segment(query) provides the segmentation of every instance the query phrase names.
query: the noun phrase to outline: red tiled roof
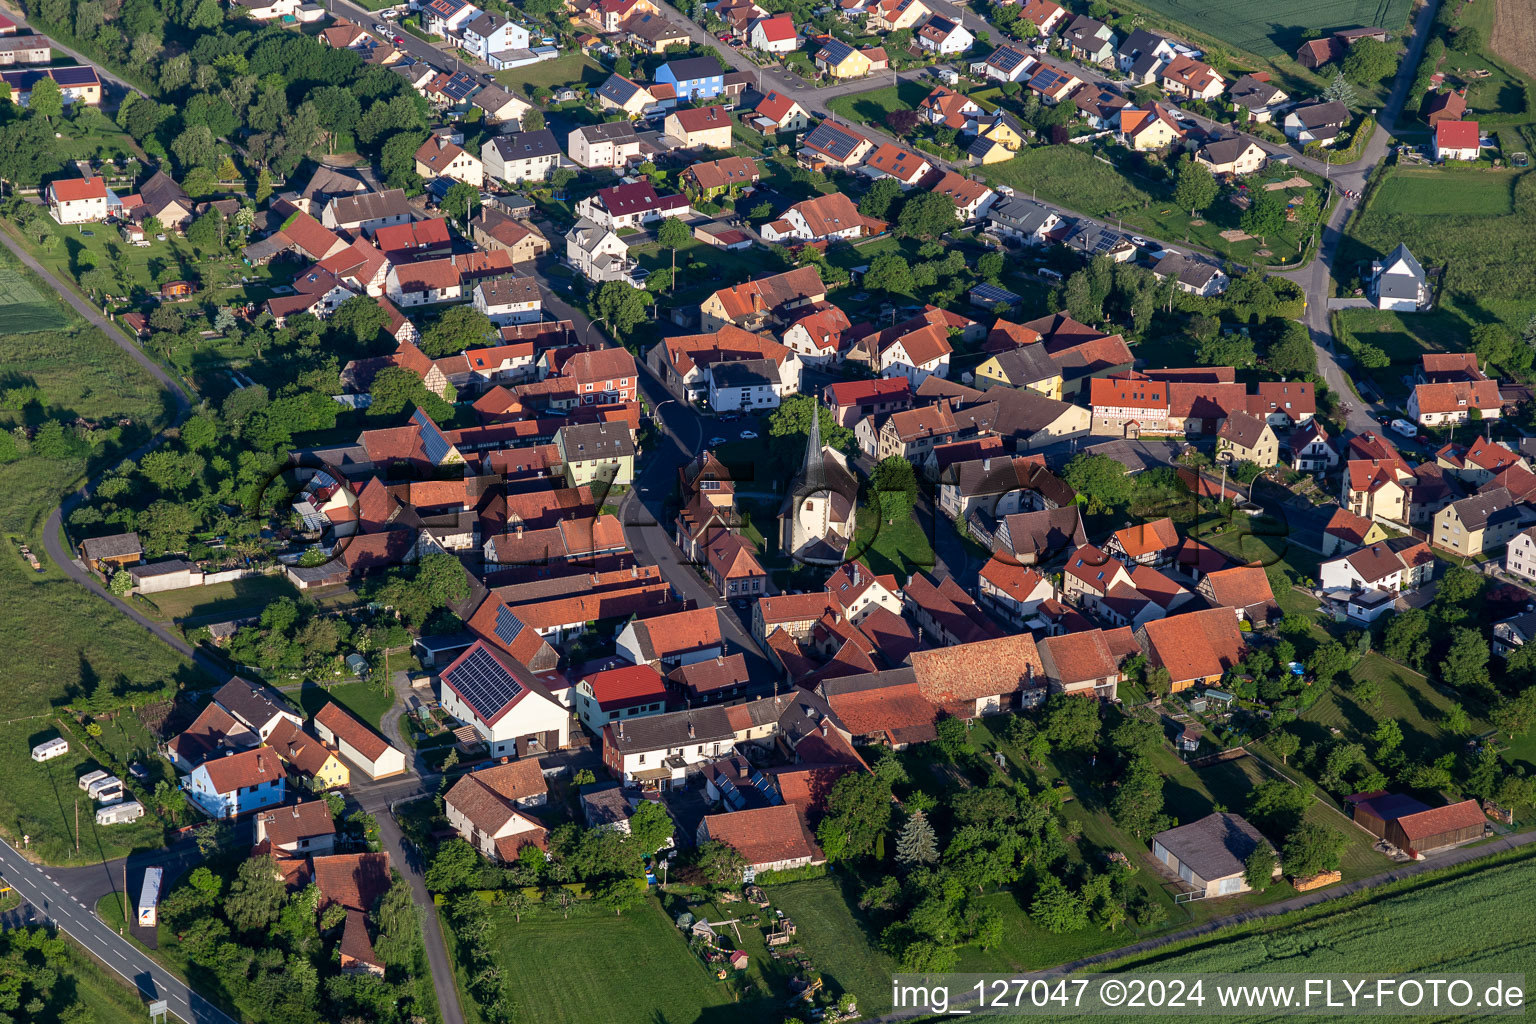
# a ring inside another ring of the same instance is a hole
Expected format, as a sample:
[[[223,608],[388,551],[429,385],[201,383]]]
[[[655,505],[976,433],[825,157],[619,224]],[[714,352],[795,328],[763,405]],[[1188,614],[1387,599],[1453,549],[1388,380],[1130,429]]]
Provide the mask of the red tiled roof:
[[[751,865],[768,864],[803,858],[819,859],[820,855],[802,819],[799,809],[790,803],[708,816],[703,820],[709,836],[732,847]]]
[[[1025,633],[935,649],[913,651],[909,658],[920,692],[928,700],[945,708],[991,696],[1016,692],[1043,672],[1040,657],[1033,638]]]
[[[1166,412],[1170,405],[1167,383],[1138,377],[1093,378],[1090,382],[1090,404],[1095,407],[1127,408]]]
[[[283,775],[279,760],[273,751],[258,748],[207,761],[203,767],[215,792],[225,794],[244,788],[254,787],[279,779]]]
[[[314,879],[320,893],[321,908],[335,902],[350,910],[369,912],[391,886],[389,854],[381,852],[333,855],[312,858]]]
[[[1397,819],[1396,823],[1408,840],[1420,840],[1435,837],[1451,831],[1483,826],[1487,818],[1476,799],[1468,799],[1460,802],[1411,814]]]
[[[1214,608],[1174,615],[1147,623],[1141,628],[1147,638],[1153,664],[1167,668],[1174,683],[1220,675],[1240,661],[1245,645],[1236,618],[1228,608]]]
[[[341,741],[345,742],[371,761],[375,761],[393,748],[386,740],[334,702],[329,702],[314,716],[314,721],[332,732]]]
[[[1147,523],[1135,525],[1121,530],[1114,535],[1127,557],[1136,558],[1159,551],[1163,551],[1176,547],[1180,539],[1176,528],[1170,518],[1164,518]]]
[[[103,178],[98,176],[86,178],[66,178],[56,180],[49,185],[55,197],[62,202],[106,198],[107,190]]]
[[[1436,150],[1455,149],[1478,149],[1480,141],[1478,121],[1461,121],[1441,120],[1436,125]]]
[[[582,681],[592,690],[593,698],[602,710],[609,711],[665,700],[666,694],[665,682],[659,673],[647,665],[629,665],[601,671],[587,677]]]

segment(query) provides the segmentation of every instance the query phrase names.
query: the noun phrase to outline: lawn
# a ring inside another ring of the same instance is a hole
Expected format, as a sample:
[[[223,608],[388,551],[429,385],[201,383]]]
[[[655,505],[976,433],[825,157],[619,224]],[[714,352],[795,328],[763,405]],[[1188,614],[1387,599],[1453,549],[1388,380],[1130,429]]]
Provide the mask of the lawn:
[[[1372,203],[1387,213],[1425,216],[1451,214],[1502,216],[1513,212],[1513,187],[1517,176],[1507,171],[1476,170],[1415,167],[1402,167],[1388,177],[1378,189]]]
[[[1527,107],[1527,77],[1515,66],[1496,55],[1488,44],[1493,37],[1497,5],[1515,0],[1496,0],[1487,4],[1470,3],[1458,5],[1455,24],[1460,28],[1470,27],[1477,31],[1484,45],[1473,53],[1460,53],[1448,47],[1441,68],[1453,82],[1467,87],[1468,119],[1479,119],[1486,126],[1493,123],[1505,124],[1527,118],[1536,113]],[[1468,72],[1487,72],[1486,77],[1472,77]]]
[[[1425,352],[1467,351],[1469,323],[1457,312],[1443,307],[1420,313],[1400,313],[1370,309],[1351,309],[1339,311],[1337,315],[1344,326],[1359,342],[1380,348],[1390,359],[1390,365],[1379,369],[1369,369],[1356,364],[1349,369],[1352,377],[1369,379],[1387,403],[1396,407],[1405,407],[1414,374]]]
[[[300,706],[306,716],[312,716],[329,702],[334,701],[376,729],[380,729],[384,715],[395,705],[395,695],[393,689],[379,681],[338,683],[328,687],[307,683],[300,688],[297,695]]]
[[[1288,222],[1281,234],[1262,240],[1248,238],[1229,243],[1220,232],[1240,228],[1241,210],[1224,194],[1194,220],[1172,201],[1172,186],[1162,171],[1121,147],[1112,147],[1100,156],[1086,144],[1029,147],[1010,160],[981,168],[981,174],[990,185],[1002,184],[1131,231],[1141,232],[1164,242],[1199,246],[1231,259],[1248,260],[1266,248],[1271,254],[1262,258],[1274,265],[1295,259],[1301,246],[1311,237],[1311,218]],[[1252,178],[1254,184],[1290,177],[1300,172],[1279,166]],[[1286,197],[1299,197],[1308,189],[1287,189]]]
[[[1366,656],[1350,674],[1353,680],[1370,680],[1376,684],[1381,697],[1379,706],[1365,705],[1338,685],[1332,686],[1289,728],[1301,738],[1303,746],[1330,739],[1332,729],[1337,729],[1345,741],[1369,743],[1369,737],[1380,721],[1395,720],[1403,730],[1403,751],[1414,761],[1428,761],[1450,750],[1460,750],[1463,740],[1444,731],[1442,725],[1453,699],[1432,688],[1426,677],[1373,653]],[[1474,732],[1481,732],[1490,727],[1474,719]]]
[[[495,910],[504,988],[516,1019],[538,1021],[542,1024],[629,1024],[636,1022],[725,1020],[730,994],[689,951],[684,938],[654,900],[649,899],[619,917],[587,905],[577,905],[567,921],[552,911],[525,913],[520,924],[504,909]],[[731,1019],[740,1019],[740,1011],[732,1011]]]
[[[267,603],[279,597],[299,598],[298,593],[284,575],[249,577],[224,583],[147,595],[145,599],[163,619],[180,623],[189,628],[196,625],[259,614]]]
[[[876,574],[894,573],[899,581],[905,581],[918,570],[931,572],[936,559],[929,538],[915,516],[889,524],[866,506],[860,505],[856,515],[856,533],[848,551],[848,560],[861,560]]]
[[[921,102],[931,91],[931,87],[920,81],[902,81],[897,85],[869,91],[835,97],[827,102],[827,110],[853,121],[874,124],[882,124],[889,113],[899,110],[916,110]]]
[[[540,87],[552,89],[567,86],[586,85],[592,87],[600,85],[610,74],[593,60],[578,51],[570,51],[557,58],[531,65],[497,72],[495,76],[499,83],[512,87],[525,96],[530,96],[533,89]]]
[[[58,329],[65,326],[68,321],[62,310],[53,302],[45,299],[31,278],[23,274],[13,265],[0,266],[0,321],[6,324],[8,332],[23,333]]]
[[[890,1010],[890,974],[898,968],[894,960],[871,945],[871,939],[841,890],[838,877],[827,877],[770,887],[766,891],[775,906],[785,911],[797,924],[796,940],[811,956],[827,985],[836,991],[854,993],[862,1015],[866,1017]]]

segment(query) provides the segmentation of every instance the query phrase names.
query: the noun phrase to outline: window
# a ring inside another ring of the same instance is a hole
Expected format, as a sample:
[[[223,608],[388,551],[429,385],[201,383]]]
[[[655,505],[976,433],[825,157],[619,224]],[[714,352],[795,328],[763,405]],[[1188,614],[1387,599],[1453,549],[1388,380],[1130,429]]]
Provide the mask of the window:
[[[642,753],[638,756],[637,763],[643,765],[646,761],[646,755]]]

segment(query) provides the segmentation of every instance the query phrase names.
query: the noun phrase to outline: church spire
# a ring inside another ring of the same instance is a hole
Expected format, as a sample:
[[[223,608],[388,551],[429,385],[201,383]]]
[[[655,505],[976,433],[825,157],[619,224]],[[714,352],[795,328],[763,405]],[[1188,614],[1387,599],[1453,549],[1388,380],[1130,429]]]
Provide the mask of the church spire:
[[[825,475],[825,465],[819,423],[820,403],[812,397],[811,422],[804,463],[801,473],[800,493],[804,494],[813,493],[826,488]]]

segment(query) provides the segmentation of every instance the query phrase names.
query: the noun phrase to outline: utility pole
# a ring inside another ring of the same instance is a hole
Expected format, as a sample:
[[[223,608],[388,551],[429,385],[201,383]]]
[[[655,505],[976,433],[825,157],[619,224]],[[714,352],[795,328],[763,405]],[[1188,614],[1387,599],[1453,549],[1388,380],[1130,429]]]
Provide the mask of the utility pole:
[[[74,802],[75,814],[75,851],[78,856],[80,843],[79,806],[78,797],[76,797]]]

